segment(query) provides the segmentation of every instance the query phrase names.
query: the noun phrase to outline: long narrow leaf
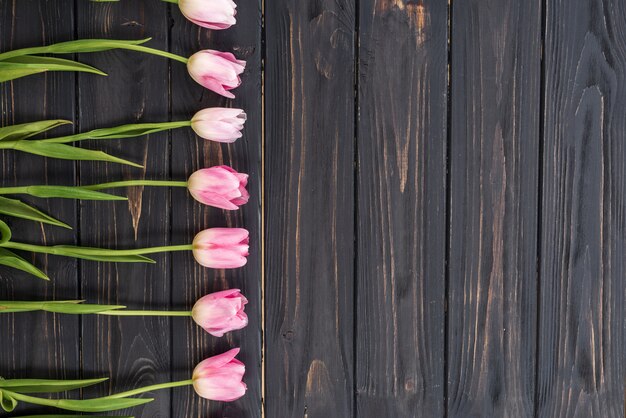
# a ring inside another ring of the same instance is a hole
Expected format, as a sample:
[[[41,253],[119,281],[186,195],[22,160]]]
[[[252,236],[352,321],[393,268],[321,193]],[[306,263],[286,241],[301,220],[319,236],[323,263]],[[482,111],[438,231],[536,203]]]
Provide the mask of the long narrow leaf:
[[[0,313],[24,312],[33,311],[43,311],[66,314],[93,314],[107,311],[124,309],[126,306],[116,305],[84,304],[82,300],[73,300],[69,301],[0,301]]]
[[[21,201],[0,196],[0,214],[31,220],[71,229],[70,226],[26,204]]]
[[[16,417],[17,418],[74,418],[80,416],[86,416],[90,418],[136,418],[132,416],[113,416],[93,415],[61,414],[48,414],[46,415],[32,415]]]
[[[178,122],[152,123],[130,124],[108,128],[102,128],[82,133],[56,138],[52,138],[41,140],[42,142],[51,143],[68,143],[90,139],[113,139],[128,138],[146,135],[159,132],[166,130],[179,128],[191,125],[191,121],[180,121]]]
[[[68,391],[86,387],[98,384],[108,380],[108,378],[98,378],[96,379],[72,380],[31,379],[14,379],[0,380],[0,389],[7,389],[10,391],[20,393],[55,393]]]
[[[103,412],[119,410],[142,405],[154,400],[151,398],[123,398],[117,399],[105,398],[101,398],[81,400],[51,399],[35,397],[7,390],[8,389],[0,389],[1,392],[4,392],[4,396],[8,396],[16,400],[38,405],[49,406],[72,411],[83,412]]]
[[[102,161],[130,165],[134,167],[143,168],[141,165],[119,158],[110,155],[103,152],[75,147],[63,144],[45,143],[38,140],[26,140],[24,141],[16,141],[12,146],[13,149],[37,155],[53,158],[71,160]]]
[[[0,265],[4,265],[26,272],[39,278],[45,280],[49,280],[48,276],[43,272],[29,262],[10,251],[0,247]],[[2,308],[0,305],[0,312],[2,312]]]
[[[46,70],[44,69],[24,68],[24,67],[17,68],[13,65],[7,65],[0,62],[0,83],[17,79],[24,77],[41,73],[46,72]]]
[[[70,124],[73,122],[66,120],[62,120],[46,120],[13,125],[0,128],[0,141],[11,141],[25,139],[41,133],[55,128],[62,125]]]
[[[139,40],[133,40],[129,41],[121,40],[99,39],[83,39],[58,43],[46,46],[26,48],[10,51],[0,54],[0,61],[4,61],[10,58],[20,56],[38,54],[47,54],[45,53],[56,54],[85,53],[104,51],[114,49],[122,48],[128,45],[140,45],[152,39],[150,38]]]
[[[41,186],[31,186],[25,187],[25,193],[26,193],[32,196],[44,198],[61,198],[87,200],[126,200],[128,198],[107,193],[88,190],[80,187],[64,186],[53,186],[43,185]]]
[[[5,391],[0,390],[0,406],[7,412],[12,412],[15,408],[17,406],[18,402],[16,399],[9,394],[4,392]]]
[[[94,248],[69,246],[54,246],[55,249],[61,250],[59,255],[89,260],[91,261],[114,262],[126,262],[133,263],[140,262],[153,264],[156,262],[150,258],[140,255],[124,255],[116,254],[116,250],[106,250]]]
[[[99,75],[106,76],[107,74],[98,69],[91,66],[74,61],[57,58],[33,56],[22,56],[8,59],[0,62],[0,81],[8,81],[19,77],[19,71],[31,71],[36,73],[48,71],[58,71],[85,72]]]

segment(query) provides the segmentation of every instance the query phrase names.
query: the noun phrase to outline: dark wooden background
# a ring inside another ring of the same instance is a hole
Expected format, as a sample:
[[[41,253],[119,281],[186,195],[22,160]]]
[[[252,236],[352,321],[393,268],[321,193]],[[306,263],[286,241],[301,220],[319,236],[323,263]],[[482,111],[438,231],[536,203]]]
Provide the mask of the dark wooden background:
[[[73,232],[11,219],[15,237],[23,241],[125,247],[189,242],[198,230],[213,226],[244,226],[251,230],[251,256],[245,269],[224,272],[201,268],[185,253],[158,256],[156,265],[106,264],[51,257],[33,257],[55,280],[49,284],[1,269],[0,297],[15,299],[84,299],[93,302],[125,304],[137,309],[185,309],[206,292],[239,286],[249,298],[249,327],[216,340],[185,319],[71,317],[38,313],[0,316],[0,374],[6,377],[112,377],[110,384],[84,391],[87,397],[187,376],[201,358],[240,344],[247,371],[248,395],[233,404],[203,402],[188,388],[157,393],[155,402],[127,412],[139,417],[546,417],[621,417],[625,415],[626,135],[626,3],[611,0],[238,0],[238,25],[226,31],[208,31],[187,23],[175,6],[152,0],[94,3],[83,0],[0,0],[0,50],[86,37],[153,38],[150,45],[185,55],[207,47],[232,51],[249,62],[235,101],[223,99],[191,82],[182,64],[126,51],[80,55],[78,59],[108,71],[109,77],[51,73],[0,85],[1,125],[48,118],[72,119],[76,131],[131,122],[187,119],[199,108],[220,105],[243,107],[249,116],[243,139],[230,146],[206,142],[184,129],[137,139],[85,144],[146,163],[146,171],[95,162],[77,164],[3,152],[2,184],[80,184],[129,178],[184,179],[196,168],[224,163],[251,174],[251,202],[237,213],[201,207],[179,189],[145,188],[128,189],[129,202],[32,201],[75,227]]]

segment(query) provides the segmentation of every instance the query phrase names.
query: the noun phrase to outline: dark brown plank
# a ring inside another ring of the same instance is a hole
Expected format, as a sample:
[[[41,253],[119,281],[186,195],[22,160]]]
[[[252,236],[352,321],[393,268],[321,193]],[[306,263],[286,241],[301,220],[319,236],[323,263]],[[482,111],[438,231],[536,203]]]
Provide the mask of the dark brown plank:
[[[267,59],[265,68],[266,126],[265,157],[266,270],[265,289],[266,313],[266,414],[270,417],[304,416],[312,418],[333,416],[348,417],[353,415],[353,331],[354,185],[354,49],[355,6],[353,1],[305,1],[277,0],[265,9]]]
[[[624,417],[624,278],[626,274],[624,252],[626,232],[625,206],[626,192],[625,171],[626,151],[624,114],[626,110],[626,60],[623,30],[626,20],[626,6],[621,1],[570,1],[548,0],[546,8],[545,59],[545,105],[542,218],[539,334],[538,417]]]
[[[384,1],[360,1],[360,41],[358,151],[358,180],[357,339],[356,353],[357,417],[401,416],[406,417],[429,417],[444,416],[444,314],[445,284],[447,56],[448,17],[446,1],[428,0],[421,2]]]
[[[211,336],[195,325],[187,322],[173,328],[173,379],[187,379],[187,373],[206,357],[223,352],[233,347],[242,347],[238,357],[246,366],[245,381],[248,387],[247,395],[232,403],[208,402],[196,396],[190,387],[175,393],[172,403],[173,416],[198,417],[261,417],[261,155],[262,133],[261,72],[261,5],[259,1],[238,1],[237,25],[222,31],[212,31],[201,28],[189,22],[173,6],[172,51],[188,57],[197,51],[210,48],[234,53],[238,58],[248,61],[242,78],[243,84],[232,92],[237,96],[234,100],[222,98],[198,85],[188,76],[185,65],[172,64],[172,106],[174,120],[190,119],[196,111],[209,107],[229,107],[245,109],[248,117],[243,133],[243,137],[233,144],[219,144],[196,137],[190,129],[174,131],[172,135],[172,177],[177,180],[185,179],[197,169],[224,164],[250,175],[248,187],[251,196],[249,202],[238,211],[225,211],[204,206],[194,201],[185,190],[177,189],[172,194],[173,243],[190,243],[196,233],[209,227],[246,227],[250,232],[250,254],[247,265],[243,268],[231,270],[214,270],[205,268],[197,264],[190,253],[178,253],[173,255],[172,298],[174,306],[192,306],[197,299],[208,293],[230,288],[239,288],[250,301],[246,308],[250,324],[245,329],[230,333],[221,338]]]
[[[536,334],[536,276],[540,114],[541,2],[537,0],[526,2],[496,0],[455,2],[452,9],[451,80],[451,172],[448,331],[448,417],[496,416],[501,417],[531,417],[533,413]]]
[[[0,316],[0,338],[2,342],[0,353],[0,375],[6,378],[29,377],[52,378],[77,378],[79,374],[79,318],[38,313]],[[0,122],[2,126],[45,119],[74,119],[74,75],[65,73],[48,73],[0,84]],[[35,46],[73,39],[74,31],[73,0],[50,1],[28,0],[0,1],[0,51],[24,47]],[[45,270],[51,278],[52,282],[45,282],[16,270],[4,268],[0,270],[0,300],[31,300],[75,299],[77,295],[76,261],[67,258],[36,256],[23,252],[23,256]],[[35,184],[73,184],[75,166],[73,162],[53,160],[6,151],[0,154],[1,166],[1,181],[3,186]],[[2,217],[12,228],[14,240],[43,244],[72,244],[75,240],[75,231]],[[25,199],[76,228],[76,206],[74,201]],[[59,134],[72,133],[72,126],[53,131]],[[19,411],[44,411],[40,408],[25,407]]]
[[[81,75],[79,79],[80,131],[126,123],[168,120],[169,61],[162,58],[128,51],[113,51],[96,54],[82,54],[80,60],[108,71],[109,77]],[[111,376],[110,384],[84,391],[89,397],[170,380],[170,324],[181,319],[89,316],[82,319],[83,374]],[[80,214],[80,244],[90,246],[129,248],[168,245],[170,233],[168,195],[167,188],[137,188],[122,190],[129,198],[129,202],[82,202]],[[82,280],[81,297],[90,302],[121,304],[137,309],[167,309],[170,301],[170,255],[158,254],[154,258],[158,264],[137,264],[80,262]],[[167,50],[168,24],[167,15],[168,5],[158,2],[136,2],[98,3],[78,1],[78,37],[85,38],[141,39],[149,36],[154,37],[149,46]],[[83,146],[101,149],[145,164],[145,170],[117,165],[86,162],[80,164],[80,183],[85,184],[130,179],[167,179],[169,174],[169,149],[167,132],[136,139],[86,142]],[[125,412],[138,417],[169,416],[171,394],[167,391],[159,391],[153,403]]]

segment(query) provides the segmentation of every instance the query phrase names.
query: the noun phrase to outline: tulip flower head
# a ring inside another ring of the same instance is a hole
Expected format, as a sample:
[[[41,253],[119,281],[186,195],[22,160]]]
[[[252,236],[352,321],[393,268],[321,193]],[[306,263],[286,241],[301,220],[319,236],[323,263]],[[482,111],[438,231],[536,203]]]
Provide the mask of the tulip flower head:
[[[192,249],[194,257],[199,264],[206,267],[218,269],[238,268],[246,264],[249,253],[249,233],[246,229],[240,228],[211,228],[200,232],[195,237],[192,244]]]
[[[231,0],[179,0],[178,4],[182,13],[187,19],[196,24],[203,27],[216,30],[226,29],[235,24],[236,4]]]
[[[238,347],[221,354],[206,359],[197,365],[193,372],[193,385],[194,389],[199,396],[211,400],[228,402],[233,401],[243,396],[248,388],[242,380],[245,372],[245,365],[234,357],[241,351]]]
[[[204,204],[215,207],[228,210],[237,210],[239,206],[247,203],[249,199],[249,195],[246,189],[248,175],[240,173],[227,166],[216,166],[208,168],[201,169],[193,173],[189,178],[187,183],[190,194],[198,201]]]
[[[225,143],[232,143],[242,136],[241,130],[242,130],[246,120],[246,114],[242,109],[222,108],[209,108],[198,111],[191,120],[191,126],[197,135],[205,139]]]
[[[192,310],[192,316],[195,322],[212,335],[217,337],[221,337],[227,332],[242,329],[248,324],[248,318],[244,310],[245,305],[248,303],[247,299],[240,293],[239,289],[230,289],[228,290],[212,293],[203,297],[197,301]]]
[[[187,66],[189,74],[195,81],[208,89],[228,98],[234,98],[234,95],[228,91],[235,88],[241,84],[240,74],[242,74],[245,68],[246,62],[242,60],[237,60],[232,53],[209,50],[203,50],[192,55],[188,60]]]

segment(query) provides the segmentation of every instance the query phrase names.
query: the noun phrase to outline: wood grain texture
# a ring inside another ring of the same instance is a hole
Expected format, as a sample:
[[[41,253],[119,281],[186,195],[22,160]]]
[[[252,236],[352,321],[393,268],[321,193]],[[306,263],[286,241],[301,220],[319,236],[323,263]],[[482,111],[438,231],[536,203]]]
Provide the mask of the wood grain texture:
[[[0,375],[5,378],[77,378],[79,374],[78,318],[38,313],[0,316],[0,338],[2,345],[0,352]],[[38,0],[0,1],[0,48],[2,52],[13,49],[70,40],[74,37],[73,1],[67,0],[42,1]],[[0,122],[2,126],[45,119],[74,119],[74,89],[75,79],[72,74],[48,73],[0,84]],[[47,272],[53,281],[45,282],[13,269],[0,269],[0,299],[32,300],[43,299],[73,299],[77,297],[76,261],[68,258],[37,256],[22,252],[23,256]],[[2,186],[50,183],[72,185],[75,177],[75,163],[66,161],[50,160],[26,154],[7,151],[0,153]],[[52,244],[71,244],[75,242],[77,232],[52,226],[43,226],[34,222],[2,217],[11,227],[15,241]],[[70,200],[23,199],[76,228],[76,203]],[[21,405],[17,412],[42,412],[46,409]],[[72,133],[72,126],[54,130],[56,134]]]
[[[359,49],[358,192],[357,241],[357,318],[356,356],[357,417],[429,417],[444,416],[444,334],[446,198],[447,28],[448,24],[447,1],[431,0],[422,2],[360,2]]]
[[[454,3],[452,10],[450,196],[450,220],[448,365],[448,417],[533,417],[536,334],[536,260],[540,131],[541,29],[541,1],[468,1]]]
[[[261,417],[261,183],[262,108],[261,97],[261,5],[259,1],[239,2],[236,25],[224,31],[212,31],[198,27],[187,21],[177,9],[173,7],[172,51],[187,57],[202,49],[213,49],[233,52],[237,58],[247,62],[241,86],[234,90],[237,99],[226,99],[201,87],[190,78],[184,65],[172,64],[172,116],[174,120],[190,119],[196,111],[209,107],[230,107],[243,109],[248,115],[242,138],[232,144],[221,144],[196,137],[191,129],[172,131],[172,177],[180,181],[198,169],[225,164],[250,175],[248,186],[251,200],[238,211],[226,211],[204,206],[193,200],[184,189],[172,190],[173,243],[190,243],[197,232],[209,227],[244,227],[250,231],[250,254],[245,268],[226,270],[206,269],[195,262],[191,253],[174,253],[172,264],[172,300],[175,307],[191,307],[197,299],[211,292],[238,287],[250,302],[245,308],[250,322],[245,329],[227,334],[221,338],[213,337],[194,324],[186,322],[174,327],[172,335],[173,347],[172,367],[174,380],[187,379],[189,371],[206,357],[221,353],[233,347],[241,347],[238,357],[246,366],[245,382],[248,388],[247,394],[238,401],[230,403],[206,401],[197,396],[191,388],[178,390],[173,397],[172,416],[197,417]]]
[[[543,180],[540,295],[538,402],[538,417],[624,417],[624,298],[626,217],[624,210],[626,202],[626,136],[624,114],[626,110],[626,7],[621,1],[570,1],[548,0],[546,4],[545,63],[545,135]]]
[[[266,40],[265,91],[266,103],[265,181],[266,259],[265,299],[266,303],[266,413],[268,417],[348,417],[353,415],[353,349],[354,167],[354,48],[355,6],[353,1],[305,1],[276,0],[265,6]]]
[[[106,71],[109,77],[79,75],[79,123],[81,131],[127,123],[166,121],[169,110],[169,61],[160,57],[127,51],[112,51],[96,54],[81,54],[79,59]],[[82,318],[82,365],[85,376],[103,375],[112,377],[109,383],[84,391],[87,396],[101,395],[170,380],[170,318],[109,317],[87,316]],[[118,191],[128,196],[129,202],[82,202],[80,213],[80,244],[87,246],[129,248],[168,245],[170,233],[168,189],[160,187],[136,187]],[[155,264],[98,263],[86,261],[80,262],[81,298],[94,303],[122,304],[137,309],[168,309],[170,300],[170,255],[156,253]],[[77,6],[78,37],[85,38],[139,39],[153,37],[150,46],[166,50],[168,45],[168,5],[158,2],[142,2],[96,3],[79,1]],[[81,184],[142,178],[153,179],[167,179],[169,175],[168,133],[158,133],[147,137],[106,141],[88,141],[82,146],[97,149],[140,162],[146,166],[145,170],[119,165],[89,162],[81,163],[79,175]],[[156,401],[124,413],[137,417],[170,417],[170,392],[161,391],[154,394]]]

